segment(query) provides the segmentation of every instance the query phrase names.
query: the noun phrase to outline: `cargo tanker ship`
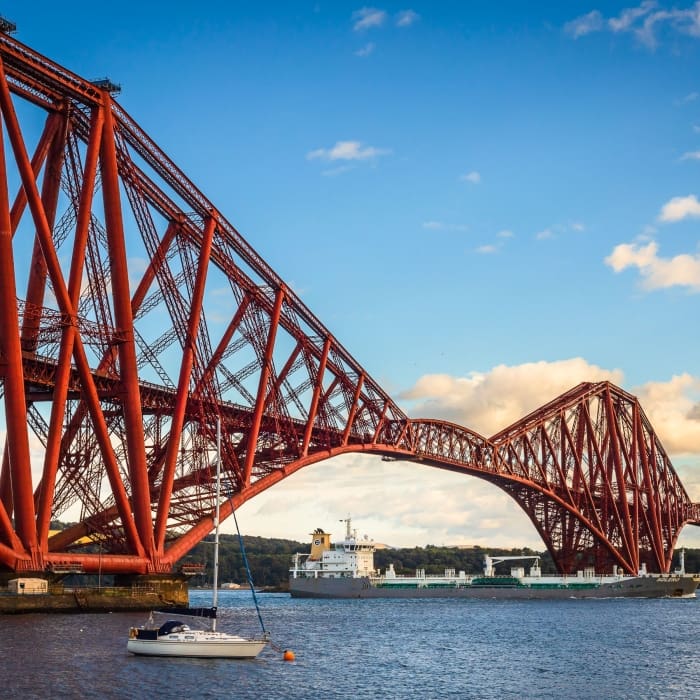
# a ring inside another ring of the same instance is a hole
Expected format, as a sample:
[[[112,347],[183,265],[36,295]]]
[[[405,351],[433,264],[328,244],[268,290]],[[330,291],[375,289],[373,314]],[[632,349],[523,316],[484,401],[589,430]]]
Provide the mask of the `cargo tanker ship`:
[[[568,576],[542,574],[538,557],[485,557],[483,574],[471,575],[447,568],[443,575],[426,575],[425,570],[417,570],[415,576],[397,575],[392,564],[382,573],[374,569],[375,543],[368,538],[358,539],[348,519],[345,539],[332,545],[329,534],[318,528],[313,534],[310,553],[294,555],[289,578],[289,589],[292,597],[321,598],[425,598],[544,599],[638,597],[654,598],[667,597],[695,597],[698,580],[682,571],[671,574],[650,574],[642,570],[636,577],[615,571],[608,575],[598,574],[589,568]],[[512,566],[509,575],[498,575],[495,566],[506,561],[533,559],[527,575],[523,566]]]

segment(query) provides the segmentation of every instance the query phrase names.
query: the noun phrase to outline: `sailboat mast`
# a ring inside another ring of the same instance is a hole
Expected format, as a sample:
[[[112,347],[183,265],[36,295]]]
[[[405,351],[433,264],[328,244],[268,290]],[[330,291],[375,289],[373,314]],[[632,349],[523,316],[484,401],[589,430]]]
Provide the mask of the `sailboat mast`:
[[[221,462],[221,422],[219,416],[217,422],[216,445],[216,479],[215,502],[215,524],[214,557],[213,585],[212,606],[216,609],[218,602],[218,583],[219,561],[219,532],[220,510],[220,484]],[[216,631],[216,617],[212,617],[212,631]]]

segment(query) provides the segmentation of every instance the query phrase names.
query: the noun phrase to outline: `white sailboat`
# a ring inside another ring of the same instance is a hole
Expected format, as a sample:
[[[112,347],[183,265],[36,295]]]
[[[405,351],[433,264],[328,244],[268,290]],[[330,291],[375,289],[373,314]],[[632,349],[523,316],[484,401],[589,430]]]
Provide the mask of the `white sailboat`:
[[[131,627],[127,643],[127,651],[135,655],[152,656],[249,659],[257,657],[269,642],[267,633],[260,637],[245,637],[216,630],[218,594],[220,494],[220,479],[221,431],[220,422],[217,422],[217,452],[215,514],[215,539],[212,608],[178,609],[178,616],[183,615],[206,617],[211,620],[210,630],[191,629],[189,625],[179,620],[168,620],[159,627]]]

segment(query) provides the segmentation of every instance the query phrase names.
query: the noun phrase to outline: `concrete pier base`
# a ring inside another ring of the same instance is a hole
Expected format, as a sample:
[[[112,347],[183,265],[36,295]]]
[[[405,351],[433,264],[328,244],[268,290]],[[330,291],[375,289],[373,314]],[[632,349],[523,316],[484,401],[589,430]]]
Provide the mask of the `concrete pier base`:
[[[13,614],[33,612],[99,612],[144,611],[171,606],[188,606],[188,577],[181,574],[135,575],[114,577],[114,585],[106,586],[80,585],[80,577],[72,576],[69,584],[64,581],[56,581],[42,573],[32,577],[48,579],[48,593],[11,593],[8,587],[9,580],[18,576],[3,575],[0,581],[0,614]],[[31,574],[25,574],[22,578],[31,578]]]

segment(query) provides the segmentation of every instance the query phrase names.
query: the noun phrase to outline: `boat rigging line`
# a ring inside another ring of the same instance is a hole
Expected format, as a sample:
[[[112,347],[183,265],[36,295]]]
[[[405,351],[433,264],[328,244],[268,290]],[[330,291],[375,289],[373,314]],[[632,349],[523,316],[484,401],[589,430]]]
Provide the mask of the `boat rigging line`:
[[[292,662],[295,658],[294,653],[287,649],[283,649],[277,645],[271,640],[270,635],[265,626],[258,601],[252,575],[245,549],[244,543],[238,523],[235,509],[232,502],[233,492],[229,483],[226,490],[226,497],[231,503],[231,512],[235,525],[240,549],[246,573],[248,584],[251,591],[255,607],[262,632],[270,647],[276,651],[283,653],[284,660]],[[219,418],[217,421],[217,472],[219,474],[221,458],[221,423]],[[216,509],[215,518],[218,525],[220,508],[219,499],[219,487],[220,479],[217,479]],[[218,559],[215,563],[215,573],[218,569]],[[218,528],[215,536],[218,538]]]

